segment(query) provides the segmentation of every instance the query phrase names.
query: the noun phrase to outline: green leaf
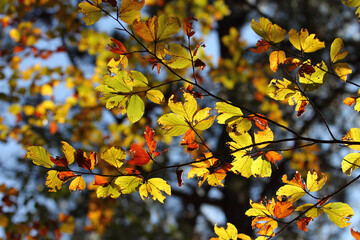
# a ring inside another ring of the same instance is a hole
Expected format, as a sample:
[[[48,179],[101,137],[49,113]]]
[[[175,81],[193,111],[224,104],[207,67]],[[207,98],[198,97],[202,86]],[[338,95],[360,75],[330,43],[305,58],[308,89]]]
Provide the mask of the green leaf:
[[[32,146],[27,148],[26,147],[27,153],[27,158],[28,158],[33,161],[34,164],[39,166],[43,166],[47,168],[51,168],[54,164],[53,163],[50,159],[50,155],[48,151],[41,146]]]
[[[131,123],[134,123],[140,120],[144,113],[144,110],[145,108],[143,100],[137,95],[132,95],[129,100],[128,102],[127,111],[127,115]]]
[[[146,97],[151,101],[157,104],[162,104],[165,100],[165,98],[162,92],[158,90],[154,90],[152,89],[146,92]]]
[[[185,48],[178,44],[174,43],[170,43],[168,49],[165,49],[165,53],[170,56],[171,56],[171,59],[169,60],[164,60],[164,63],[170,67],[171,68],[178,69],[182,69],[189,66],[191,64],[191,60],[189,54],[189,53]]]

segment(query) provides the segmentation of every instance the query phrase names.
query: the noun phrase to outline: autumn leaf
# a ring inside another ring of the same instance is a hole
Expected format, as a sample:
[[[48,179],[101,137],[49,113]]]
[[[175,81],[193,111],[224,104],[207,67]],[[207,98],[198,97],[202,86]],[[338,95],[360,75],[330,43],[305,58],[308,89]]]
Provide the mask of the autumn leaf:
[[[360,232],[353,230],[353,228],[351,228],[351,234],[356,240],[360,240]]]
[[[353,171],[357,169],[360,165],[360,153],[349,153],[343,158],[341,166],[342,167],[342,171],[346,174],[350,176],[352,172]]]
[[[308,231],[307,226],[310,222],[311,221],[314,219],[310,217],[303,217],[297,220],[297,225],[299,229],[306,232]]]
[[[284,40],[284,39],[286,35],[286,30],[283,29],[276,24],[273,24],[266,18],[263,17],[259,19],[259,22],[255,22],[254,18],[251,22],[251,27],[254,31],[256,33],[265,40],[269,42],[278,43]]]
[[[347,56],[348,55],[348,51],[343,51],[343,45],[344,47],[343,40],[340,38],[336,38],[331,45],[330,56],[331,57],[331,61],[334,63],[341,60]]]
[[[74,148],[71,145],[64,141],[61,141],[62,149],[63,152],[66,158],[67,162],[68,165],[72,164],[74,162],[75,158],[75,152],[76,152]]]
[[[119,40],[115,39],[111,39],[111,40],[114,44],[116,46],[110,46],[110,49],[109,50],[115,54],[123,55],[126,54],[126,49],[123,44]]]
[[[215,119],[215,116],[211,117],[210,118],[211,110],[209,107],[197,111],[197,103],[194,97],[189,93],[184,93],[185,103],[175,101],[175,97],[173,94],[168,101],[168,105],[174,113],[169,113],[162,116],[158,119],[158,123],[162,128],[166,130],[166,133],[172,136],[178,136],[186,133],[190,128],[196,130],[205,130],[209,128],[213,123]]]
[[[336,73],[339,77],[341,80],[345,82],[347,80],[347,76],[352,73],[352,70],[350,66],[346,63],[337,63],[335,64],[334,65],[334,69]]]
[[[284,183],[288,183],[287,184],[279,188],[277,192],[276,193],[277,196],[286,196],[290,201],[294,202],[305,196],[306,192],[305,191],[305,184],[304,184],[300,174],[296,173],[294,177],[291,181],[288,181],[286,175],[284,175],[282,179]]]
[[[352,107],[350,106],[356,102],[356,98],[352,97],[346,97],[343,101],[343,103],[349,106],[350,107]]]
[[[354,214],[353,210],[352,209],[348,204],[339,202],[335,202],[333,203],[329,203],[325,205],[322,207],[324,211],[328,216],[330,220],[336,224],[338,226],[342,228],[350,225],[350,219]]]
[[[164,64],[165,64],[171,68],[178,69],[182,69],[187,67],[191,65],[192,61],[192,60],[188,51],[182,46],[178,44],[174,43],[169,43],[167,48],[165,48],[165,53],[171,58],[168,60],[163,60]]]
[[[265,40],[263,39],[261,39],[257,41],[256,45],[256,49],[252,48],[248,49],[251,51],[255,53],[259,53],[258,54],[266,52],[271,46],[271,44]]]
[[[232,167],[233,166],[230,170],[237,174],[241,173],[241,176],[248,178],[252,175],[252,172],[251,167],[253,163],[253,160],[249,154],[246,153],[252,149],[250,146],[247,150],[243,150],[237,150],[244,147],[253,145],[252,144],[252,140],[250,134],[247,133],[243,134],[237,134],[233,132],[228,135],[235,141],[233,142],[229,142],[227,143],[230,149],[234,153],[230,154],[234,157],[234,159],[231,163]]]
[[[193,151],[199,148],[198,142],[197,144],[195,141],[195,132],[191,129],[189,129],[185,134],[185,135],[182,141],[181,140],[181,145],[186,145],[187,147],[187,152]]]
[[[105,177],[104,177],[100,175],[95,175],[95,181],[94,185],[96,185],[103,186],[108,184],[108,182]]]
[[[131,156],[132,154],[132,159],[127,162],[128,164],[141,166],[147,164],[151,159],[147,152],[140,146],[136,144],[132,144],[130,150]]]
[[[165,14],[163,14],[159,16],[159,18],[155,16],[149,19],[145,22],[135,20],[133,24],[135,32],[142,38],[147,41],[159,41],[168,38],[179,31],[181,27],[181,24],[179,19],[174,17],[169,17]]]
[[[311,172],[309,171],[307,175],[307,181],[306,179],[307,185],[307,187],[308,191],[313,192],[319,191],[324,185],[325,184],[327,179],[325,175],[323,173],[322,176],[321,180],[319,175],[314,171],[315,172]]]
[[[121,195],[119,191],[114,187],[110,184],[103,186],[99,186],[96,190],[96,194],[98,198],[107,198],[105,197],[117,198]]]
[[[164,180],[160,178],[152,178],[147,181],[147,182],[140,186],[139,191],[140,196],[143,200],[149,196],[149,194],[153,196],[153,200],[157,200],[162,203],[164,203],[164,199],[166,198],[162,193],[162,191],[168,195],[171,195],[171,188],[169,184]]]
[[[293,29],[292,28],[289,32],[289,39],[293,46],[300,51],[307,53],[315,52],[316,51],[320,49],[325,47],[325,46],[324,42],[319,41],[316,37],[315,39],[315,34],[309,34],[307,29],[301,29],[300,33]]]
[[[259,157],[252,163],[251,168],[252,175],[255,177],[259,176],[260,177],[270,177],[272,172],[271,165],[270,163],[265,156],[264,157],[263,155]]]
[[[254,140],[255,144],[259,144],[259,145],[256,146],[259,148],[263,148],[269,145],[272,140],[273,142],[274,136],[272,131],[268,126],[266,129],[262,131],[258,131],[258,132],[254,134]],[[264,143],[262,142],[269,142],[267,143],[261,144],[258,143]]]
[[[310,71],[306,71],[300,72],[301,67],[300,66],[299,73],[299,81],[305,91],[310,91],[314,90],[318,88],[323,84],[326,79],[328,69],[326,65],[323,61],[314,66],[311,65],[311,62],[312,61],[308,60],[304,62],[302,66],[308,66],[312,70]]]
[[[143,178],[138,176],[121,176],[116,178],[115,183],[118,186],[121,193],[122,194],[130,194],[136,192],[141,184],[143,183]]]
[[[92,152],[89,153],[89,157],[88,159],[87,154],[80,149],[78,149],[75,153],[75,160],[77,163],[79,167],[89,170],[93,170],[96,164],[97,164],[96,157],[96,153]]]
[[[236,228],[233,224],[229,223],[227,223],[227,228],[225,229],[222,227],[218,227],[216,222],[214,229],[215,232],[218,236],[218,238],[213,238],[211,239],[228,240],[234,240],[238,239],[238,232]]]
[[[59,172],[55,170],[49,170],[47,173],[48,175],[45,183],[48,188],[49,188],[49,192],[57,192],[55,191],[60,190],[63,184],[63,181],[60,180],[58,176]]]
[[[142,9],[145,3],[145,0],[122,0],[121,6],[119,12],[119,16],[121,20],[128,24],[134,24],[132,23],[136,20],[139,20],[141,16],[140,10]]]
[[[281,50],[279,51],[274,51],[270,54],[269,59],[270,65],[270,69],[274,72],[276,72],[278,68],[278,65],[283,64],[286,58],[285,53],[285,52]]]
[[[195,30],[193,28],[193,21],[197,21],[199,20],[193,17],[190,16],[188,17],[183,21],[183,26],[182,24],[184,32],[189,38],[193,36],[195,34]]]
[[[234,130],[242,134],[250,130],[251,126],[251,122],[249,120],[251,119],[246,118],[240,108],[231,105],[225,102],[217,102],[216,105],[215,109],[216,109],[219,115],[217,116],[217,120],[219,124],[227,124],[227,132],[231,132]]]
[[[85,189],[86,185],[84,178],[82,176],[78,176],[76,177],[72,180],[72,181],[69,186],[69,190],[72,191],[81,191]]]
[[[279,219],[284,218],[292,214],[294,210],[293,202],[290,201],[288,202],[277,201],[274,208],[274,216]]]
[[[282,155],[274,151],[269,151],[265,153],[265,156],[268,161],[274,164],[275,164],[282,159]]]
[[[30,159],[34,164],[39,166],[43,166],[47,168],[51,168],[54,164],[53,163],[50,159],[50,155],[48,151],[42,147],[40,146],[33,146],[26,148],[27,152],[27,153],[26,157]]]
[[[108,149],[103,153],[101,154],[101,158],[108,163],[116,168],[120,168],[123,164],[125,160],[126,154],[124,150],[122,148],[118,147],[112,147]]]
[[[351,128],[347,134],[342,138],[343,141],[358,142],[360,142],[360,129],[358,128]],[[360,150],[360,145],[353,145],[349,144],[351,145],[346,145],[350,148],[356,150]]]
[[[91,25],[97,22],[101,17],[102,12],[101,9],[93,4],[91,4],[87,2],[82,2],[78,4],[79,10],[81,12],[86,16],[81,19],[85,22],[86,25]]]

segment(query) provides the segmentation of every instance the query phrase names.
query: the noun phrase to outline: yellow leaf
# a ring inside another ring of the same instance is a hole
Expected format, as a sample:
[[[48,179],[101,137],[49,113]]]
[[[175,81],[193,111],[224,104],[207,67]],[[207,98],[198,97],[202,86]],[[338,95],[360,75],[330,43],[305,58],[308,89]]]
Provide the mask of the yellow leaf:
[[[49,189],[49,192],[57,192],[55,191],[60,190],[63,184],[63,181],[60,180],[58,176],[58,174],[59,172],[55,170],[49,170],[47,173],[48,175],[45,183]]]
[[[250,199],[250,204],[252,208],[248,209],[245,213],[245,215],[255,217],[262,217],[273,216],[274,214],[273,209],[274,211],[275,203],[272,198],[272,200],[269,200],[268,204],[266,207],[261,201],[260,203],[256,203],[251,200]]]
[[[314,207],[314,204],[305,204],[296,208],[295,211],[308,211],[305,213],[306,217],[310,217],[314,219],[321,215],[324,211],[320,206],[320,208],[316,207]]]
[[[353,171],[357,169],[360,164],[360,153],[350,153],[343,158],[342,163],[342,171],[346,174],[350,176],[352,172]]]
[[[290,199],[289,200],[289,201],[294,202],[305,196],[306,193],[305,193],[304,189],[298,186],[287,184],[287,185],[280,187],[276,193],[277,196],[283,196],[283,195]]]
[[[216,109],[219,115],[217,116],[217,120],[219,124],[227,124],[227,130],[228,132],[232,132],[235,127],[236,131],[242,134],[248,131],[251,127],[251,123],[244,115],[240,108],[236,107],[224,102],[217,102],[216,105],[215,109]]]
[[[50,84],[46,84],[42,86],[41,89],[41,94],[44,96],[49,96],[53,94],[53,90],[52,86],[48,85]]]
[[[152,89],[146,92],[146,97],[151,101],[157,104],[162,104],[165,100],[165,98],[162,92],[158,90],[154,90]]]
[[[323,174],[322,173],[323,177],[321,179],[315,171],[311,173],[310,170],[307,175],[307,189],[311,192],[315,192],[320,190],[324,185],[327,179],[325,175]]]
[[[246,151],[238,151],[230,155],[234,156],[234,160],[231,163],[232,167],[233,166],[230,170],[237,174],[240,173],[241,175],[242,176],[248,178],[252,175],[251,167],[253,162],[253,160],[250,155],[245,155],[246,153]],[[231,150],[235,149],[236,147],[235,143],[231,142],[229,144]]]
[[[197,103],[194,97],[189,93],[184,93],[184,99],[185,99],[184,103],[175,101],[175,97],[173,94],[170,98],[168,104],[169,108],[176,114],[183,116],[187,121],[191,122],[195,113],[197,109]]]
[[[261,144],[258,143],[269,142],[273,141],[274,137],[272,130],[268,127],[265,130],[254,133],[254,140],[256,144],[259,144],[259,145],[256,146],[259,148],[263,148],[269,145],[271,143],[267,143]]]
[[[344,4],[348,7],[359,7],[360,5],[360,0],[342,0],[343,4]]]
[[[343,141],[358,142],[360,141],[360,129],[358,128],[351,128],[347,134],[342,138]],[[360,145],[346,145],[350,148],[356,150],[360,150]]]
[[[251,27],[254,31],[256,33],[261,37],[267,41],[269,42],[278,43],[284,40],[284,39],[286,35],[286,31],[276,24],[273,24],[266,18],[263,17],[259,19],[259,22],[255,22],[254,18],[251,22]]]
[[[141,197],[143,200],[148,197],[149,194],[153,196],[153,200],[157,200],[161,202],[162,203],[164,203],[164,199],[166,198],[162,193],[161,191],[165,192],[167,195],[171,195],[171,188],[169,184],[164,180],[160,178],[151,178],[144,184],[140,186],[139,193]]]
[[[3,214],[1,214],[0,217],[0,226],[3,227],[4,230],[8,225],[9,223],[9,221],[8,217]]]
[[[110,184],[106,185],[108,186],[99,186],[96,191],[97,197],[100,198],[105,198],[110,196],[112,198],[118,198],[120,196],[120,192]]]
[[[328,215],[329,219],[333,222],[338,226],[342,228],[348,226],[352,223],[349,222],[351,217],[355,214],[354,213],[352,209],[348,204],[340,202],[335,202],[333,203],[329,203],[323,206],[323,208],[324,212]]]
[[[21,34],[19,30],[17,29],[11,29],[9,33],[10,36],[14,41],[19,42],[21,38]]]
[[[348,55],[348,51],[342,51],[343,46],[343,40],[340,38],[336,38],[333,42],[331,46],[330,54],[331,60],[334,63],[338,61],[343,59],[344,58]]]
[[[141,177],[133,176],[121,176],[117,178],[116,177],[115,183],[120,189],[121,194],[129,194],[133,193],[137,191],[139,186],[143,183],[143,179]]]
[[[119,15],[121,20],[128,24],[133,24],[134,20],[139,20],[141,15],[140,11],[143,7],[145,2],[145,0],[139,0],[141,1],[135,0],[123,0],[121,4]]]
[[[286,57],[285,54],[285,52],[281,50],[282,51],[274,51],[270,54],[269,59],[270,65],[270,69],[274,72],[276,72],[279,64],[283,64]]]
[[[124,150],[122,148],[118,147],[112,147],[108,149],[103,153],[101,154],[101,158],[111,165],[115,167],[116,168],[120,168],[123,164],[125,160],[126,154]]]
[[[82,176],[78,176],[76,177],[75,177],[72,181],[69,186],[69,190],[72,191],[77,191],[75,190],[81,191],[85,189],[86,185],[84,178]]]
[[[241,240],[251,240],[253,239],[249,236],[245,234],[238,234],[238,238]]]
[[[328,69],[326,65],[323,61],[315,66],[311,66],[311,62],[312,61],[308,60],[303,63],[303,64],[307,64],[308,66],[314,70],[314,72],[308,73],[307,72],[299,73],[299,81],[305,91],[310,91],[314,90],[318,88],[323,84],[326,79],[327,74],[326,74]]]
[[[158,18],[155,16],[149,19],[145,23],[141,21],[135,20],[133,24],[135,32],[142,38],[147,41],[159,41],[168,38],[179,31],[181,27],[180,20],[177,18],[169,17],[165,14],[163,14]]]
[[[67,160],[68,164],[69,165],[73,163],[74,161],[74,156],[75,152],[76,152],[74,148],[66,142],[65,141],[61,141],[62,149],[63,152]]]
[[[217,222],[214,227],[215,234],[216,233],[219,237],[219,239],[224,240],[234,240],[238,239],[238,232],[236,228],[233,224],[229,223],[227,223],[227,228],[225,229],[222,227],[217,227]]]
[[[251,166],[251,171],[253,176],[258,177],[256,176],[263,177],[270,177],[272,172],[271,165],[271,164],[264,156],[260,156],[254,161],[253,162]]]
[[[308,53],[314,52],[320,49],[325,47],[325,46],[324,42],[319,41],[316,37],[315,39],[315,34],[309,34],[307,29],[301,29],[300,33],[293,29],[292,28],[289,32],[289,39],[293,46],[297,49],[303,52]]]
[[[172,68],[177,69],[181,69],[185,68],[190,65],[191,65],[192,62],[190,58],[189,52],[182,46],[178,44],[174,43],[169,43],[169,47],[165,49],[165,53],[170,56],[171,56],[171,59],[169,60],[163,60],[165,64]]]
[[[43,166],[47,168],[51,168],[54,164],[53,163],[50,159],[50,155],[48,151],[47,150],[40,146],[33,146],[26,148],[27,152],[27,158],[28,158],[33,161],[34,164],[39,166]]]
[[[29,105],[25,105],[23,108],[23,110],[26,116],[30,116],[34,114],[35,113],[35,109],[34,106]]]
[[[177,115],[173,113],[169,113],[162,116],[157,120],[158,124],[161,125],[162,128],[166,130],[166,134],[168,134],[171,136],[178,136],[184,134],[188,131],[189,127],[188,123],[186,123],[184,118],[181,116]]]
[[[346,63],[338,63],[334,64],[334,69],[336,73],[339,77],[341,80],[345,82],[347,79],[347,75],[348,75],[352,73],[352,70],[350,66]]]
[[[81,19],[85,22],[86,25],[91,25],[97,22],[101,17],[101,15],[102,13],[100,8],[87,2],[82,2],[78,4],[78,6],[80,9],[79,11],[83,13],[86,16]]]

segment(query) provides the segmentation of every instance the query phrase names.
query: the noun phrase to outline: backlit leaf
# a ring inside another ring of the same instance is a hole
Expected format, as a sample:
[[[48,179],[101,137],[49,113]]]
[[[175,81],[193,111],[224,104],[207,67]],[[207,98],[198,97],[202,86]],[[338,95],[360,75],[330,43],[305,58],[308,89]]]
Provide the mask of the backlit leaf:
[[[217,116],[217,120],[219,124],[227,124],[227,131],[230,132],[235,128],[237,132],[242,133],[240,134],[247,132],[251,127],[251,123],[244,115],[240,108],[236,107],[224,102],[217,102],[216,105],[215,109],[216,109],[219,115]]]
[[[270,69],[274,72],[276,72],[279,64],[283,64],[286,57],[284,51],[280,50],[281,51],[274,51],[270,54],[269,59],[270,65]]]
[[[344,41],[340,38],[336,38],[331,45],[330,55],[331,59],[332,62],[334,63],[341,60],[347,56],[348,55],[348,51],[344,51],[342,50],[344,45],[343,42]]]
[[[254,160],[251,166],[251,171],[253,176],[258,177],[256,176],[263,177],[270,177],[272,172],[271,165],[269,161],[263,156],[259,156],[255,161]]]
[[[271,143],[267,143],[261,144],[258,143],[269,142],[273,141],[274,137],[272,130],[269,127],[262,131],[260,131],[254,134],[254,140],[256,144],[259,144],[259,145],[256,146],[259,148],[263,148],[270,144]]]
[[[132,95],[129,100],[128,102],[127,109],[127,115],[131,123],[134,123],[140,120],[144,113],[144,110],[145,108],[143,100],[137,95]]]
[[[140,11],[143,7],[144,6],[145,0],[122,0],[121,6],[119,12],[120,19],[126,23],[131,24],[133,24],[134,20],[139,20],[141,15]]]
[[[82,2],[78,4],[79,10],[81,12],[86,16],[81,19],[85,22],[86,25],[91,25],[97,22],[101,17],[102,12],[100,8],[87,2]]]
[[[49,192],[57,192],[55,191],[60,190],[63,184],[63,181],[60,180],[58,176],[59,172],[55,170],[49,170],[47,173],[48,175],[45,183],[48,188],[49,188]]]
[[[74,161],[74,155],[76,151],[75,150],[71,145],[64,141],[61,141],[62,149],[63,152],[67,160],[68,165],[72,164]]]
[[[306,71],[300,74],[300,70],[299,73],[299,81],[304,89],[306,91],[310,91],[314,90],[318,88],[323,84],[326,79],[327,74],[325,73],[328,69],[325,63],[322,61],[323,62],[319,63],[315,66],[311,66],[314,71],[315,72],[306,72]],[[311,65],[311,64],[310,60],[307,61],[302,64],[306,64]]]
[[[81,191],[85,189],[86,185],[84,178],[81,176],[77,176],[77,177],[73,179],[69,186],[69,190],[72,191]]]
[[[48,151],[42,147],[40,146],[33,146],[26,148],[27,152],[27,156],[26,157],[30,159],[34,164],[39,166],[43,166],[47,168],[51,168],[54,164],[53,163],[50,159],[50,155]]]
[[[308,231],[307,226],[313,219],[309,217],[303,217],[297,220],[297,225],[299,229],[306,232]]]
[[[284,39],[286,35],[286,31],[276,24],[273,24],[266,18],[263,17],[259,19],[259,22],[255,22],[254,18],[251,22],[251,27],[254,31],[256,33],[265,40],[269,42],[278,43],[284,40]]]
[[[148,197],[149,194],[153,196],[153,200],[157,200],[161,202],[162,203],[164,203],[165,195],[163,195],[161,191],[162,191],[168,195],[171,195],[171,188],[169,184],[164,180],[160,178],[152,178],[147,181],[147,182],[140,186],[139,191],[140,196],[143,200]]]
[[[307,189],[311,192],[315,192],[320,190],[324,185],[327,179],[325,175],[323,173],[321,179],[315,171],[313,172],[309,171],[307,175],[307,181],[306,179],[307,185]]]
[[[343,158],[341,166],[342,166],[342,170],[345,174],[350,175],[351,175],[352,171],[356,170],[360,164],[360,153],[350,153]]]
[[[190,65],[191,65],[192,61],[191,61],[189,53],[185,48],[178,44],[174,43],[169,43],[169,47],[165,49],[165,53],[172,58],[169,60],[163,60],[164,63],[171,68],[178,69],[182,69]]]
[[[120,168],[123,164],[125,160],[126,154],[124,150],[122,148],[113,146],[105,151],[105,152],[101,154],[101,158],[111,165],[115,167],[116,168]]]
[[[342,138],[343,141],[358,142],[360,142],[360,129],[358,128],[351,128],[347,134]],[[356,150],[360,150],[360,145],[346,145],[350,148]]]
[[[222,227],[217,227],[217,224],[215,224],[214,229],[215,233],[219,236],[219,239],[224,240],[234,240],[238,239],[238,232],[236,228],[233,224],[229,223],[227,223],[227,228],[225,229]]]
[[[105,198],[110,196],[112,198],[118,198],[120,196],[120,192],[110,184],[106,185],[108,186],[99,186],[96,191],[96,194],[98,198]]]
[[[150,89],[152,90],[150,90],[146,92],[146,96],[148,99],[154,103],[158,104],[162,104],[165,100],[165,98],[162,92],[158,90]]]
[[[347,75],[351,74],[352,72],[352,70],[350,66],[346,63],[337,63],[335,64],[334,65],[334,69],[336,73],[342,81],[346,81],[347,79]]]
[[[304,196],[306,194],[304,189],[298,186],[287,184],[287,185],[280,187],[276,193],[277,196],[286,196],[290,201],[294,202],[298,200]]]
[[[143,178],[136,176],[121,176],[116,178],[115,183],[120,189],[121,194],[130,194],[136,192],[141,184],[143,183]]]
[[[324,212],[323,208],[319,207],[314,207],[314,204],[305,204],[300,206],[299,206],[294,210],[297,211],[306,211],[305,216],[313,219],[317,218],[319,216],[324,213]]]
[[[349,222],[351,217],[355,214],[354,213],[352,209],[348,204],[340,202],[335,202],[333,203],[329,203],[323,206],[323,208],[324,212],[328,215],[329,219],[333,222],[338,226],[342,228],[348,226],[352,223]]]
[[[292,214],[294,210],[294,207],[292,201],[286,202],[277,201],[275,205],[274,212],[274,216],[279,219],[284,218]]]
[[[127,162],[128,164],[141,166],[147,164],[150,160],[151,159],[148,153],[140,146],[136,144],[132,144],[130,150],[131,156],[132,154],[132,159]]]
[[[301,29],[300,33],[293,29],[292,28],[289,32],[289,39],[293,46],[300,51],[307,53],[315,52],[316,51],[320,49],[325,47],[325,46],[324,42],[319,41],[316,37],[315,39],[315,34],[309,34],[307,29]]]
[[[351,228],[351,234],[356,240],[360,240],[360,232],[353,230],[353,228]]]

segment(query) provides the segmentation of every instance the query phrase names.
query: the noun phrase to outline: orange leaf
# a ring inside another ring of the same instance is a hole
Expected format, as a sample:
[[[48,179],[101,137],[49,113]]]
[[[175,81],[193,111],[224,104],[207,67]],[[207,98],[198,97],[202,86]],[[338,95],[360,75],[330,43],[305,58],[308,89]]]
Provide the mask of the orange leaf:
[[[273,72],[276,72],[277,69],[279,64],[283,64],[286,57],[285,54],[285,52],[281,50],[282,51],[273,51],[270,55],[269,57],[270,67]]]
[[[187,152],[189,152],[198,149],[199,145],[195,142],[195,132],[191,129],[189,129],[186,133],[181,143],[181,145],[187,145]]]
[[[108,182],[105,177],[99,175],[95,175],[95,181],[94,185],[98,185],[103,186],[108,184]]]
[[[87,156],[85,152],[84,152],[80,149],[79,149],[75,152],[74,156],[77,163],[79,167],[84,168],[88,170],[93,170],[96,164],[96,153],[92,152],[89,153],[89,159]]]
[[[280,201],[276,202],[274,210],[274,216],[277,218],[283,218],[288,216],[292,214],[294,210],[294,207],[292,202],[283,202]]]
[[[360,232],[358,232],[354,230],[353,229],[352,227],[351,230],[351,234],[356,240],[360,240]]]
[[[269,161],[272,163],[276,164],[276,162],[281,160],[282,159],[282,155],[274,151],[270,151],[268,152],[267,153],[266,151],[265,156],[268,160]]]
[[[350,106],[356,102],[356,98],[352,97],[346,97],[343,101],[343,103],[349,106],[350,107],[352,107]]]
[[[301,219],[297,220],[297,225],[300,230],[308,232],[307,225],[310,224],[308,223],[314,219],[310,217],[302,217],[304,218],[299,218]]]
[[[194,23],[191,21],[197,21],[199,20],[195,18],[190,16],[191,17],[188,17],[184,20],[183,25],[183,29],[185,33],[188,37],[192,37],[195,33],[195,29],[194,31],[192,24]]]
[[[140,146],[136,144],[132,144],[130,150],[130,151],[132,155],[132,159],[128,161],[128,164],[135,165],[139,166],[147,164],[150,160],[150,158],[147,152]]]
[[[114,46],[110,46],[110,51],[116,54],[122,55],[126,53],[126,48],[124,46],[119,40],[115,39],[111,39],[111,41],[115,44],[115,48]]]
[[[156,142],[154,139],[155,132],[154,131],[154,130],[147,126],[145,126],[146,129],[144,133],[144,137],[146,142],[149,149],[150,154],[153,154],[154,150],[155,151],[157,143]]]
[[[256,49],[254,48],[252,48],[249,50],[255,53],[259,53],[258,54],[266,52],[271,46],[271,44],[265,40],[263,39],[261,39],[257,41],[256,45]]]
[[[308,104],[309,103],[305,101],[304,100],[301,104],[297,113],[297,117],[299,117],[306,111],[305,108]]]
[[[63,172],[59,172],[58,177],[60,180],[65,182],[75,177],[76,175],[71,171],[61,171]]]
[[[265,118],[265,116],[261,114],[257,114],[257,115],[252,114],[248,116],[248,120],[249,120],[255,123],[255,124],[259,129],[264,130],[268,127],[268,124],[266,119]],[[264,117],[264,118],[262,118],[260,117]]]
[[[283,64],[290,65],[286,67],[288,71],[292,71],[294,70],[301,65],[301,61],[299,59],[291,57],[289,57],[285,59]]]
[[[55,165],[59,166],[63,166],[64,167],[68,166],[68,163],[66,157],[61,157],[57,156],[55,159],[51,156],[50,155],[50,159]]]
[[[51,121],[49,125],[49,130],[50,134],[55,134],[56,133],[58,128],[57,129],[57,124],[53,121]]]

